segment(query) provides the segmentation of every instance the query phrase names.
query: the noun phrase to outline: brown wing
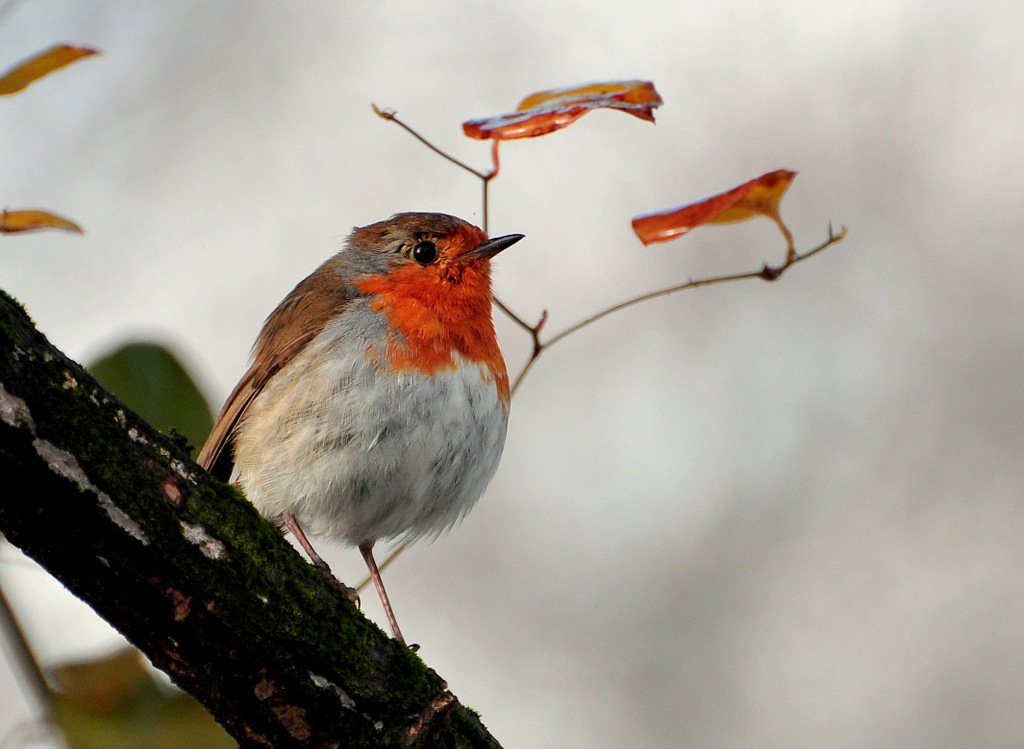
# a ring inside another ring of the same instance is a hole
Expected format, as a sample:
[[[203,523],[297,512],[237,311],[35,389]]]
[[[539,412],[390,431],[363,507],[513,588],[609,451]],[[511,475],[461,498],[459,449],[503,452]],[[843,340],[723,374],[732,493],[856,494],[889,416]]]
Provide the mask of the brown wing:
[[[200,465],[221,480],[228,481],[233,467],[233,455],[232,444],[235,428],[251,403],[262,391],[269,380],[303,350],[310,341],[323,330],[329,320],[340,313],[355,293],[354,289],[340,280],[328,261],[296,286],[267,319],[254,347],[252,365],[230,395],[197,459]]]

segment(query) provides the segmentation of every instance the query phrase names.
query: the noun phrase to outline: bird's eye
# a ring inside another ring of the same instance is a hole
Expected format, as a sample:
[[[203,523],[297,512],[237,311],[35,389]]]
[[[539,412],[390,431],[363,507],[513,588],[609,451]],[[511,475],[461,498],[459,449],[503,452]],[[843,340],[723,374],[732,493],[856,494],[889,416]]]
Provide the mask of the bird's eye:
[[[411,253],[411,257],[418,263],[425,266],[431,264],[438,257],[438,251],[436,245],[430,241],[421,241],[414,246]]]

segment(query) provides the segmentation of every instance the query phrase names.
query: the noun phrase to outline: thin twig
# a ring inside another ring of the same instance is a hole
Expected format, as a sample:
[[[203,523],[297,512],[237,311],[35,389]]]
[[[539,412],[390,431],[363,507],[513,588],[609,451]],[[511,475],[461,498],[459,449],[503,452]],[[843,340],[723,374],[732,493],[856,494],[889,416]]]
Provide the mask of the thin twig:
[[[44,720],[48,722],[53,720],[54,697],[49,685],[16,617],[1,587],[0,588],[0,623],[6,632],[13,658],[21,668],[23,677],[27,680],[36,696],[40,708],[44,715]]]
[[[512,311],[497,297],[493,297],[493,303],[515,323],[521,327],[528,333],[532,333],[534,330],[534,326],[532,326]]]
[[[445,159],[478,177],[483,180],[487,180],[491,177],[487,174],[477,170],[447,153],[429,141],[412,128],[399,119],[394,111],[389,109],[381,109],[374,104],[371,104],[374,112],[383,119],[393,122],[398,125],[430,149]]]
[[[500,170],[499,151],[499,147],[500,141],[496,138],[492,140],[491,156],[492,158],[492,170],[485,178],[488,182],[498,176]]]
[[[483,213],[483,229],[485,233],[489,234],[489,185],[494,178],[498,176],[500,169],[499,155],[498,151],[499,147],[499,140],[493,138],[491,151],[492,161],[492,170],[485,175],[481,175],[482,187],[483,193],[482,197]]]
[[[489,188],[490,180],[486,178],[481,179],[482,189],[482,229],[489,237]]]
[[[790,267],[817,254],[826,248],[843,240],[847,232],[846,227],[841,227],[839,232],[835,233],[830,223],[828,239],[816,247],[802,254],[788,253],[785,261],[777,266],[764,265],[761,270],[699,279],[691,279],[684,283],[640,295],[607,308],[563,330],[544,342],[534,339],[534,351],[513,382],[511,393],[514,395],[525,376],[541,353],[564,338],[605,317],[628,307],[659,297],[694,288],[751,278],[759,278],[770,281],[777,279]]]
[[[796,250],[794,237],[777,212],[770,216],[783,234],[787,242],[787,256],[786,265],[791,264],[796,256]],[[830,236],[831,234],[831,225],[830,227]]]

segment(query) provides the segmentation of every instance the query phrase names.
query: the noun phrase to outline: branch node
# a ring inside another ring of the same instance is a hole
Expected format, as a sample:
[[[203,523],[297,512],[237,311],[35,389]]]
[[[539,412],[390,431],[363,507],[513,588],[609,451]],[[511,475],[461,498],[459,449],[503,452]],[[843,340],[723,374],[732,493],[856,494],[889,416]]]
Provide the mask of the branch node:
[[[539,335],[546,322],[548,318],[548,310],[544,309],[541,314],[540,318],[536,324],[532,329],[532,331],[535,335]]]

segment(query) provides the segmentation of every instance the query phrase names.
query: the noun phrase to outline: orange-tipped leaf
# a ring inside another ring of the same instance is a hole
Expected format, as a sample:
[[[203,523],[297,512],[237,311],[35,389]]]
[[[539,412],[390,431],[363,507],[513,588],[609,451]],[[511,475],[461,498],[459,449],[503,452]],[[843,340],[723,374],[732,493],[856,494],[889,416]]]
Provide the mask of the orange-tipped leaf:
[[[514,112],[498,116],[471,120],[463,123],[464,134],[471,138],[503,140],[537,137],[568,126],[588,112],[598,108],[607,108],[620,110],[647,121],[654,122],[654,109],[663,103],[652,82],[633,80],[595,83],[539,92],[527,96]]]
[[[779,206],[782,198],[797,173],[789,170],[775,170],[725,192],[711,196],[690,204],[661,211],[636,216],[632,220],[632,226],[639,239],[646,245],[667,241],[683,235],[695,228],[706,223],[726,223],[742,221],[762,215],[773,219],[786,234],[779,215]]]
[[[4,210],[0,216],[0,233],[18,233],[46,229],[60,229],[79,233],[83,233],[82,229],[72,221],[47,211],[34,209],[8,211]]]
[[[78,60],[98,53],[96,50],[68,45],[56,45],[19,63],[0,76],[0,95],[9,95],[25,89],[30,84],[54,71]]]

